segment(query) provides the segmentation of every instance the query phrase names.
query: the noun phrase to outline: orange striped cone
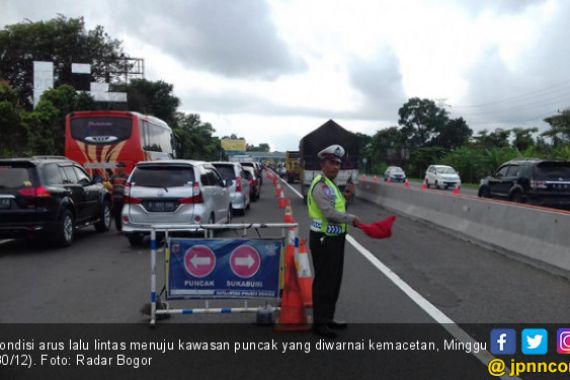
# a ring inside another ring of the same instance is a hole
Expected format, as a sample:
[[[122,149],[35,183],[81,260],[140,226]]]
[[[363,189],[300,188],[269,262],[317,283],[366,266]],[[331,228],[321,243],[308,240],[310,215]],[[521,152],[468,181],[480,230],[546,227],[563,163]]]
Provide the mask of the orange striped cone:
[[[312,308],[313,304],[312,290],[313,284],[313,276],[311,270],[305,239],[301,239],[299,246],[299,253],[297,257],[297,275],[298,279],[304,306],[307,308]]]
[[[282,190],[280,185],[279,184],[278,182],[275,188],[275,196],[278,197],[279,197],[279,195],[281,191]]]
[[[421,188],[422,190],[426,190],[427,189],[427,185],[425,181],[423,182],[422,183]]]
[[[405,182],[404,183],[404,187],[407,189],[411,188],[410,187],[408,179],[406,178]]]
[[[288,245],[286,250],[285,269],[285,281],[281,303],[281,307],[279,317],[276,325],[273,331],[280,332],[293,332],[308,331],[311,329],[306,316],[300,289],[295,268],[294,247]]]
[[[287,205],[287,201],[284,197],[284,193],[282,189],[281,190],[278,201],[278,207],[281,209],[285,209],[286,205]]]
[[[453,192],[454,195],[460,195],[460,188],[458,184],[456,184],[454,189]]]
[[[284,223],[293,223],[295,222],[292,211],[291,205],[291,201],[287,199],[287,203],[285,208]]]

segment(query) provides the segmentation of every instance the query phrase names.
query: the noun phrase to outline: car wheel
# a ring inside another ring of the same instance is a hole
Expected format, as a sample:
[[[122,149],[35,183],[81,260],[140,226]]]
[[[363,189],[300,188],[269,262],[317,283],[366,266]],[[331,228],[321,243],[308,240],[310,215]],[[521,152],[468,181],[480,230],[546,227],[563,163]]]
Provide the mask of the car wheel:
[[[62,247],[66,247],[70,246],[73,242],[75,233],[74,218],[72,213],[69,209],[65,209],[61,214],[58,221],[57,230],[57,234],[55,238],[55,242],[58,246]]]
[[[437,179],[434,183],[434,187],[437,189],[440,189]]]
[[[140,233],[130,233],[126,235],[129,241],[130,245],[134,247],[141,246],[144,240],[144,235]]]
[[[99,221],[95,224],[95,227],[96,231],[101,232],[105,232],[109,230],[111,225],[111,206],[109,201],[104,201]]]
[[[514,202],[521,203],[527,203],[527,197],[520,191],[515,191],[511,196],[511,200]]]
[[[426,179],[425,182],[427,188],[429,189],[430,187],[429,181]]]
[[[486,198],[491,198],[491,195],[490,190],[487,186],[483,186],[485,187],[480,188],[479,193],[479,197]]]

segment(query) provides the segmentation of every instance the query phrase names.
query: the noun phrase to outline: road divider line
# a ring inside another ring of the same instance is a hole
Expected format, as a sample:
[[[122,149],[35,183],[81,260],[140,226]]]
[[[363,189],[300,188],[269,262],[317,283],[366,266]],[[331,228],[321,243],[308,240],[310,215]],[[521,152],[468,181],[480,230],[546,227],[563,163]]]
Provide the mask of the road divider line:
[[[461,342],[474,344],[476,341],[450,318],[441,311],[410,286],[400,277],[349,234],[346,237],[348,242],[374,266],[426,313],[437,322],[454,337]],[[486,368],[494,358],[488,351],[481,351],[477,353],[472,353]],[[280,179],[292,191],[301,198],[303,198],[301,194],[288,183]],[[504,376],[500,379],[520,379],[515,377]],[[510,373],[510,369],[507,365],[505,369],[506,373]]]

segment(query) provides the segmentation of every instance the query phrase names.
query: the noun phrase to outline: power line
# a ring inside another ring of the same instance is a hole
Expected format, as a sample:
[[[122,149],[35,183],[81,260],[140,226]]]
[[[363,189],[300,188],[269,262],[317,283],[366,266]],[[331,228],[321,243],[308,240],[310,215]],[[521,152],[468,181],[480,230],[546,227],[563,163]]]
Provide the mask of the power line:
[[[495,105],[501,103],[526,99],[527,98],[539,97],[550,94],[560,92],[565,92],[570,90],[570,79],[569,79],[562,82],[555,84],[543,89],[531,91],[518,95],[510,97],[495,100],[482,103],[466,105],[452,105],[452,107],[457,108],[478,108]]]

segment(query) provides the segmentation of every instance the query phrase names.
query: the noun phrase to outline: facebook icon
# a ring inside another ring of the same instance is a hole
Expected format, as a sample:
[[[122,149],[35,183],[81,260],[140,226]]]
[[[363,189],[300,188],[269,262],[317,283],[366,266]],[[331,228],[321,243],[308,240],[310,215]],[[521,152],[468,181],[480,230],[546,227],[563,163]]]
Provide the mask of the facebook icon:
[[[490,336],[490,350],[493,355],[514,355],[516,352],[516,334],[515,330],[511,329],[492,329]]]

